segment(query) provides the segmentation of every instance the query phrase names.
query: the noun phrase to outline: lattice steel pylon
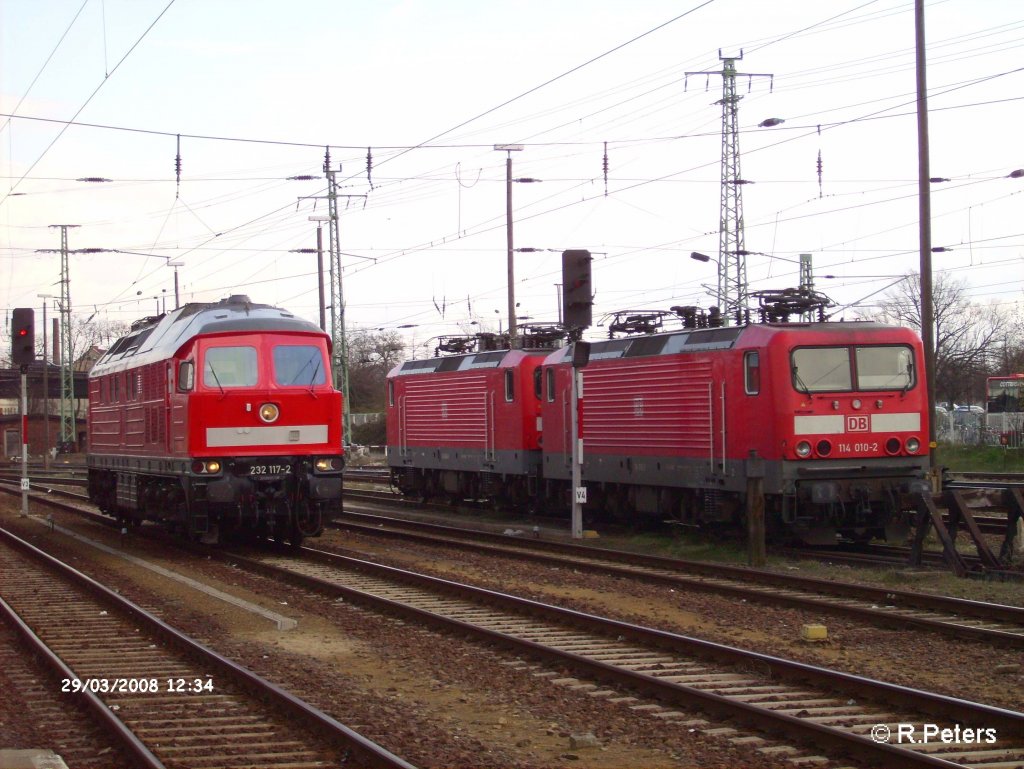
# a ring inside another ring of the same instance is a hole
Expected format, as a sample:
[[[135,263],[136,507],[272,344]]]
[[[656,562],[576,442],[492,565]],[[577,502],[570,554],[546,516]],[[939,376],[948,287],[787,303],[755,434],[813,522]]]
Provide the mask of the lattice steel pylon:
[[[341,262],[338,204],[339,198],[345,198],[347,202],[360,197],[366,202],[367,194],[349,194],[339,195],[337,191],[337,175],[342,168],[332,169],[329,149],[325,152],[324,171],[328,181],[328,204],[329,226],[331,323],[333,346],[335,387],[342,392],[343,402],[343,440],[351,443],[351,412],[349,378],[349,368],[343,284],[343,272]]]
[[[60,321],[59,346],[61,356],[60,365],[60,379],[61,383],[59,440],[64,451],[76,441],[76,428],[74,404],[74,375],[72,354],[71,307],[70,292],[69,255],[67,230],[80,225],[49,225],[61,230],[61,242],[60,299],[59,303]]]
[[[741,177],[740,166],[738,116],[738,103],[741,98],[736,91],[736,75],[741,74],[748,78],[773,76],[764,73],[736,73],[735,62],[743,58],[742,49],[736,57],[723,57],[719,50],[719,57],[723,64],[721,72],[687,72],[685,76],[703,74],[709,76],[715,74],[722,76],[723,86],[722,99],[716,103],[722,106],[721,188],[717,300],[726,322],[743,323],[748,306],[748,289],[743,217],[742,185],[749,183]]]
[[[328,180],[328,194],[330,273],[331,326],[333,343],[335,387],[342,392],[343,404],[342,418],[343,424],[343,440],[351,442],[351,427],[348,367],[348,357],[345,314],[345,305],[341,259],[338,216],[336,171],[330,167],[329,153],[325,160],[324,170]]]

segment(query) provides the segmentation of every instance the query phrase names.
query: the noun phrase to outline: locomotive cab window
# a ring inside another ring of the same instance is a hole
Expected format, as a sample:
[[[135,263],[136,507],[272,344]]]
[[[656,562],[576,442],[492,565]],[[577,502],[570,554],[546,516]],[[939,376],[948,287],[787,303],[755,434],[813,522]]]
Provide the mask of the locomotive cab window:
[[[876,346],[798,348],[792,352],[791,360],[792,366],[791,372],[794,389],[808,394],[816,392],[842,392],[872,390],[907,390],[915,384],[915,377],[912,349],[906,345],[874,345]]]
[[[548,402],[555,402],[555,373],[554,368],[550,367],[546,369],[545,379],[546,383],[546,396]]]
[[[190,392],[194,386],[194,364],[190,361],[184,361],[179,364],[178,371],[178,381],[177,388],[179,392]]]
[[[852,390],[852,374],[848,347],[818,347],[816,348],[799,348],[792,352],[792,377],[794,386],[798,391],[806,393],[848,391]]]
[[[388,382],[387,390],[388,394],[388,406],[395,406],[395,385],[393,380],[389,381]]]
[[[538,367],[533,370],[533,380],[534,396],[538,402],[542,399],[542,369]]]
[[[203,372],[203,385],[210,388],[221,389],[228,387],[237,387],[256,386],[258,379],[257,359],[256,348],[248,346],[233,346],[229,347],[212,347],[205,350]]]
[[[505,402],[513,402],[515,398],[515,388],[514,369],[507,369],[504,373],[504,382]]]
[[[915,383],[915,379],[912,348],[899,344],[898,346],[871,346],[855,348],[855,361],[857,376],[857,385],[859,390],[909,390]]]
[[[274,377],[276,384],[283,386],[310,386],[323,384],[326,380],[326,374],[321,351],[318,346],[310,345],[277,345],[273,350]]]
[[[751,395],[759,394],[760,390],[760,364],[758,351],[747,351],[744,356],[744,381],[746,394]]]

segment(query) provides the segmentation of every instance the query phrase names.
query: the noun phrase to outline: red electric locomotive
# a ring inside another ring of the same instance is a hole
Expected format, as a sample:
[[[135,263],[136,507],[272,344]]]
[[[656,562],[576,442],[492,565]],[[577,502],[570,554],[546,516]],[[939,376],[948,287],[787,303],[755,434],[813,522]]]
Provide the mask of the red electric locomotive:
[[[673,307],[682,320],[683,330],[630,336],[592,343],[581,394],[582,477],[587,489],[586,512],[626,520],[649,517],[695,525],[738,524],[743,518],[750,477],[760,477],[771,528],[813,543],[833,543],[838,539],[901,538],[908,530],[915,496],[928,490],[928,412],[921,341],[911,330],[869,322],[823,322],[822,298],[789,291],[763,293],[761,322],[725,327],[720,313]],[[388,454],[395,484],[405,493],[526,501],[536,510],[567,511],[571,494],[571,347],[561,347],[538,360],[539,352],[502,350],[405,362],[388,375]],[[660,325],[629,316],[619,330],[649,332]],[[788,314],[818,307],[818,322],[788,322]]]
[[[341,394],[330,384],[330,338],[317,326],[271,306],[251,303],[246,296],[233,296],[215,304],[190,304],[160,316],[142,319],[100,359],[89,374],[89,497],[106,513],[135,524],[144,519],[170,522],[191,537],[212,541],[232,531],[271,537],[298,545],[305,536],[319,536],[327,512],[340,505],[342,486]]]
[[[582,377],[583,478],[588,490],[588,508],[624,518],[647,515],[695,524],[741,521],[749,476],[762,475],[767,512],[774,525],[813,543],[835,542],[837,535],[860,539],[901,536],[908,530],[911,496],[927,490],[928,430],[922,346],[916,334],[906,329],[865,322],[767,323],[677,331],[594,343]],[[569,412],[571,372],[567,348],[552,353],[543,364],[543,493],[549,505],[566,506],[570,473]]]
[[[539,366],[548,350],[503,350],[406,361],[389,372],[387,383],[387,417],[388,459],[394,483],[403,493],[426,497],[445,496],[455,499],[488,497],[516,504],[528,502],[535,494],[540,465],[539,426]]]

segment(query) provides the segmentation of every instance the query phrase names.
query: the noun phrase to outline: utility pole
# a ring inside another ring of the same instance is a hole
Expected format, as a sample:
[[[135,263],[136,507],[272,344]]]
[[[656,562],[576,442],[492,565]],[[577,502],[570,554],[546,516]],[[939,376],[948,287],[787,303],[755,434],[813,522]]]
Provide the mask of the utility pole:
[[[934,378],[935,374],[934,310],[932,287],[930,173],[927,95],[924,0],[915,0],[915,24],[918,146],[919,160],[919,226],[921,313],[921,331],[923,344],[927,400],[928,404],[929,445],[932,450],[936,447]]]
[[[742,49],[738,57],[723,57],[719,49],[719,57],[723,64],[721,71],[685,72],[686,76],[703,74],[707,76],[721,75],[723,84],[723,97],[718,103],[722,106],[721,194],[720,217],[720,244],[718,266],[717,300],[726,324],[733,320],[741,324],[748,305],[748,289],[741,186],[750,183],[741,177],[738,132],[738,102],[743,97],[736,94],[736,75],[748,77],[748,86],[753,77],[774,77],[765,73],[736,73],[735,62],[743,58]]]
[[[174,268],[174,292],[175,304],[174,309],[177,310],[180,306],[179,282],[178,271],[178,267],[183,266],[184,262],[177,260],[169,260],[166,265]]]
[[[325,333],[327,329],[326,320],[326,310],[323,263],[322,222],[329,221],[330,217],[314,215],[309,217],[309,221],[317,221],[317,245],[316,249],[308,248],[291,249],[290,253],[315,253],[317,257],[318,297],[318,306],[319,326]]]
[[[329,216],[312,215],[308,217],[309,220],[317,222],[317,244],[316,248],[317,260],[318,288],[319,318],[319,323],[322,330],[327,331],[326,320],[326,307],[324,282],[323,259],[322,225],[324,221],[331,221]]]
[[[518,348],[516,310],[515,304],[514,285],[513,211],[512,202],[512,151],[523,151],[523,145],[517,144],[495,144],[494,151],[506,151],[506,231],[507,253],[507,293],[508,315],[508,330],[510,346],[513,349]]]
[[[75,432],[74,396],[71,327],[70,281],[68,258],[69,253],[67,232],[69,228],[76,228],[80,225],[59,224],[49,226],[61,229],[61,268],[59,309],[61,322],[60,333],[60,352],[61,387],[59,439],[63,450],[74,444],[76,438]]]

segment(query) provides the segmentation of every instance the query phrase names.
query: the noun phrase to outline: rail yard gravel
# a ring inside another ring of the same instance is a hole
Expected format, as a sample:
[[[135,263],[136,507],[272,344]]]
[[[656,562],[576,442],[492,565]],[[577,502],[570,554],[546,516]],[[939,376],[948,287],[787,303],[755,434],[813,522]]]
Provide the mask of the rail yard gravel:
[[[37,522],[20,520],[13,505],[5,503],[0,513],[1,523],[103,581],[119,585],[123,593],[235,660],[289,689],[420,767],[534,767],[568,765],[595,767],[779,767],[779,760],[702,734],[693,727],[661,722],[623,706],[616,707],[502,665],[509,656],[261,579],[212,561],[200,562],[134,536],[126,545],[134,554],[180,570],[186,560],[189,575],[299,620],[299,627],[286,633],[274,630],[264,621],[149,573],[142,574],[122,561],[49,532]],[[116,532],[57,513],[55,521],[112,545],[120,542]],[[597,746],[587,747],[574,735],[593,733]]]
[[[318,544],[372,554],[375,560],[485,587],[634,622],[897,683],[1015,709],[1020,708],[1020,691],[1024,683],[1024,653],[976,642],[939,637],[925,632],[869,626],[843,617],[815,615],[807,611],[769,606],[704,592],[678,590],[631,580],[478,555],[465,550],[449,550],[404,543],[397,549],[392,540],[331,531]],[[829,642],[808,644],[799,637],[803,624],[824,624],[828,627]],[[854,576],[854,570],[844,569],[844,578]]]

